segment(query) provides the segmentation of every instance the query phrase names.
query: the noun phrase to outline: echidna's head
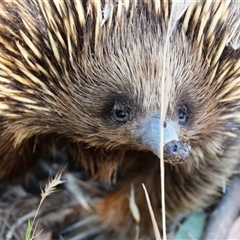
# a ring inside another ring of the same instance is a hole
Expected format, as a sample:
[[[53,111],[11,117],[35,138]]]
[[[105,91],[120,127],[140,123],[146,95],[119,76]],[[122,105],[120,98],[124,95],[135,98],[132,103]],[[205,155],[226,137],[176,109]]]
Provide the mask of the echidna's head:
[[[160,152],[160,132],[164,131],[163,145],[168,156],[168,160],[175,161],[185,160],[190,150],[190,139],[189,130],[197,124],[197,119],[202,107],[201,98],[198,93],[194,94],[193,89],[199,87],[198,78],[204,77],[202,65],[198,65],[194,52],[186,41],[188,40],[177,33],[172,39],[180,44],[175,46],[168,53],[170,64],[164,68],[164,63],[166,56],[164,56],[165,46],[165,33],[153,22],[148,22],[148,28],[141,23],[147,20],[143,17],[142,21],[127,24],[122,26],[124,33],[116,32],[111,33],[106,29],[102,30],[103,36],[108,36],[97,41],[97,48],[99,52],[95,52],[94,56],[88,55],[84,60],[84,68],[81,74],[81,84],[85,84],[82,95],[86,100],[84,106],[87,123],[87,127],[93,131],[87,137],[90,144],[103,145],[107,147],[113,147],[123,145],[140,150],[149,150],[158,156]],[[165,118],[161,120],[161,108],[167,109]],[[163,77],[165,84],[165,91],[163,84]],[[210,93],[205,91],[204,96]],[[152,31],[156,26],[156,32]],[[92,123],[92,129],[88,126]],[[84,102],[84,98],[79,101]]]
[[[87,20],[91,27],[85,29],[85,41],[81,56],[78,63],[80,67],[77,71],[77,84],[74,95],[80,106],[79,122],[75,127],[75,132],[78,133],[78,126],[81,126],[82,140],[87,141],[90,145],[112,147],[126,146],[139,150],[149,150],[158,156],[160,151],[160,131],[164,132],[163,144],[165,152],[165,161],[186,161],[192,149],[198,154],[199,149],[209,149],[209,154],[220,152],[224,141],[224,135],[229,117],[229,103],[225,101],[229,96],[225,91],[227,82],[221,75],[223,71],[220,66],[226,64],[226,60],[230,53],[229,49],[217,51],[223,34],[228,34],[227,25],[217,32],[218,22],[214,32],[217,41],[210,44],[210,40],[199,32],[191,33],[195,29],[189,24],[189,28],[184,29],[183,24],[180,20],[177,26],[172,32],[167,44],[167,28],[163,18],[164,12],[159,15],[147,6],[135,9],[134,15],[130,14],[133,10],[121,13],[121,17],[115,17],[111,24],[106,23],[99,29],[90,24],[91,20]],[[210,22],[200,30],[208,33]],[[166,111],[165,118],[161,117],[161,106]],[[199,16],[196,29],[202,24]],[[113,15],[118,13],[113,10]]]
[[[159,6],[152,0],[152,4],[128,5],[114,7],[110,4],[101,12],[101,2],[91,0],[89,4],[55,1],[51,5],[47,2],[38,1],[37,6],[32,3],[28,5],[36,10],[38,23],[34,25],[35,15],[21,7],[18,20],[21,24],[21,30],[11,26],[17,32],[4,53],[9,67],[6,71],[15,82],[16,89],[23,89],[23,95],[11,97],[19,106],[24,106],[23,111],[27,120],[26,124],[22,122],[18,126],[25,125],[24,132],[28,128],[31,132],[55,132],[66,135],[75,140],[87,143],[91,146],[110,148],[125,146],[138,150],[149,150],[159,156],[160,146],[160,131],[164,132],[163,142],[166,160],[173,161],[186,160],[191,150],[201,158],[202,153],[198,149],[205,149],[211,154],[221,151],[224,140],[224,130],[232,117],[231,112],[235,107],[237,88],[235,83],[237,68],[237,53],[225,46],[236,27],[234,23],[235,11],[221,8],[216,11],[225,11],[227,17],[223,23],[220,14],[214,13],[214,3],[210,14],[201,21],[203,12],[196,10],[199,4],[193,2],[187,13],[182,16],[174,26],[168,21],[171,5]],[[16,61],[12,57],[11,48],[15,48]],[[7,41],[11,37],[5,32]]]

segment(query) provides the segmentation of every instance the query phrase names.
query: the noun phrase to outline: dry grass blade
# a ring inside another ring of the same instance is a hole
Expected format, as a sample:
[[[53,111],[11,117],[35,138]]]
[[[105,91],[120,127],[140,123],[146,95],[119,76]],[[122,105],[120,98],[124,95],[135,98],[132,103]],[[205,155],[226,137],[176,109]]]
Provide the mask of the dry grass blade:
[[[158,227],[154,214],[151,204],[148,194],[147,190],[144,184],[142,184],[145,194],[149,210],[152,222],[155,235],[155,236],[157,240],[161,240],[161,238]]]
[[[129,200],[129,207],[132,215],[137,224],[136,225],[136,232],[135,239],[138,240],[139,238],[139,225],[140,219],[141,219],[139,210],[138,205],[137,207],[135,200],[134,187],[135,186],[131,185],[131,188]]]
[[[140,220],[140,213],[135,201],[134,188],[133,184],[132,186],[131,184],[131,190],[129,200],[129,206],[132,214],[136,222],[139,224]]]

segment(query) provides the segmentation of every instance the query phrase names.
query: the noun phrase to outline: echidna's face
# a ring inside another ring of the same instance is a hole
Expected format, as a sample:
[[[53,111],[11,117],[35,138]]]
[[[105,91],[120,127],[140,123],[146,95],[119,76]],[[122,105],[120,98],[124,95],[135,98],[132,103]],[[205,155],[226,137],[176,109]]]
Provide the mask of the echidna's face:
[[[189,46],[185,44],[183,39],[177,35],[177,41],[183,43],[178,45],[170,51],[170,65],[168,66],[165,84],[170,90],[168,100],[166,96],[161,104],[164,51],[161,35],[156,35],[154,39],[147,39],[138,46],[138,38],[134,38],[122,43],[125,46],[116,48],[117,41],[121,41],[116,37],[107,45],[101,45],[102,51],[108,53],[104,55],[101,53],[94,56],[89,56],[83,60],[85,67],[81,73],[82,77],[80,83],[81,94],[78,95],[79,101],[84,102],[84,113],[80,119],[82,126],[86,125],[86,135],[80,137],[91,145],[97,146],[102,145],[108,148],[117,147],[124,145],[134,149],[143,150],[149,150],[158,156],[160,152],[160,136],[161,128],[164,132],[163,144],[165,153],[165,160],[175,162],[181,162],[186,160],[190,153],[191,131],[191,127],[200,123],[197,119],[202,114],[201,109],[204,104],[199,101],[205,96],[200,96],[198,92],[192,91],[199,83],[198,78],[204,75],[204,71],[196,65],[196,60]],[[161,121],[161,105],[167,106],[168,103],[165,120]],[[199,88],[199,92],[203,92],[204,86]],[[140,34],[144,38],[144,32]]]
[[[103,29],[99,37],[99,41],[95,42],[95,51],[87,43],[83,54],[80,58],[78,72],[72,74],[74,84],[70,92],[74,105],[68,108],[65,113],[70,129],[63,129],[69,131],[69,136],[76,135],[79,140],[86,142],[92,146],[102,146],[109,148],[124,146],[138,150],[149,150],[158,156],[160,151],[160,133],[163,128],[164,134],[163,144],[165,153],[165,161],[181,162],[186,160],[193,145],[205,148],[203,144],[213,143],[211,147],[219,150],[221,143],[219,136],[223,126],[219,116],[221,112],[217,106],[218,102],[210,101],[218,88],[217,81],[210,86],[208,81],[211,77],[208,73],[207,61],[200,60],[196,54],[196,50],[182,33],[177,31],[172,34],[170,47],[165,56],[165,35],[159,25],[140,28],[141,21],[133,25],[123,25],[121,31],[108,31]],[[167,108],[165,120],[160,119],[161,107]],[[166,91],[162,91],[162,84],[164,78],[165,84]],[[162,92],[166,94],[161,101]],[[165,60],[167,55],[170,61]]]

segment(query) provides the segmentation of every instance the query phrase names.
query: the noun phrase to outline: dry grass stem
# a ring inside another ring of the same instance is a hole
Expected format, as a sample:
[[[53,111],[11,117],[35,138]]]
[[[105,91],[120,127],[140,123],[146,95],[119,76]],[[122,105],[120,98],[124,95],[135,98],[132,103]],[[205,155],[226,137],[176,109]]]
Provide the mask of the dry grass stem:
[[[154,214],[151,204],[148,194],[147,190],[144,184],[142,184],[145,194],[149,210],[152,222],[155,235],[156,240],[161,240],[161,236],[160,235],[159,230]]]
[[[38,237],[42,232],[42,230],[40,230],[35,236],[33,233],[32,237],[29,238],[29,240],[32,240]],[[36,223],[34,230],[34,232],[36,232],[37,226],[37,225]]]
[[[50,178],[48,183],[46,185],[44,189],[42,190],[41,195],[41,199],[36,212],[34,218],[32,222],[32,226],[34,226],[35,225],[34,229],[32,235],[33,236],[36,236],[37,223],[36,226],[35,223],[36,218],[41,207],[43,203],[47,196],[48,196],[54,192],[56,191],[56,187],[60,184],[64,183],[62,182],[65,182],[60,179],[63,173],[64,169],[63,167],[56,175],[53,180]],[[30,238],[32,239],[34,237]]]
[[[176,26],[177,22],[185,12],[191,1],[181,0],[183,1],[173,2],[171,9],[171,13],[168,25],[164,50],[164,59],[167,60],[163,62],[163,70],[161,84],[162,84],[161,89],[161,117],[160,130],[161,128],[160,135],[160,168],[161,178],[160,176],[161,182],[161,192],[162,214],[162,223],[163,235],[163,239],[166,240],[166,222],[165,199],[165,179],[164,156],[164,130],[163,128],[166,114],[169,102],[169,96],[171,85],[171,78],[169,75],[169,70],[170,60],[169,51],[170,37],[172,33]]]

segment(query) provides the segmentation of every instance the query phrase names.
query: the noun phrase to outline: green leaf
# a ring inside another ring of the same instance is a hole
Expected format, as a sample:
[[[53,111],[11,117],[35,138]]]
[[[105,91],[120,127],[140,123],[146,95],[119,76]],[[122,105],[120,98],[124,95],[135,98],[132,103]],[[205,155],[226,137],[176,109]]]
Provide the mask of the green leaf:
[[[26,232],[25,239],[25,240],[29,240],[30,238],[30,237],[32,230],[32,223],[30,219],[29,218]]]

